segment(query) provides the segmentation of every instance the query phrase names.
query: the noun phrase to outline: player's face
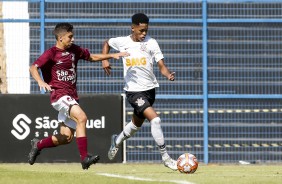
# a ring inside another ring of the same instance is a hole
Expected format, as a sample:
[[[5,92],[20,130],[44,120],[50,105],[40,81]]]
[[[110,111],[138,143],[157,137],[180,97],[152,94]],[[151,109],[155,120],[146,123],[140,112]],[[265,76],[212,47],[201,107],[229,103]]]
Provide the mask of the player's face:
[[[145,38],[147,34],[148,30],[148,24],[142,23],[138,25],[132,25],[132,37],[133,41],[140,42],[142,42]]]
[[[66,49],[70,47],[71,47],[71,46],[74,42],[74,37],[73,32],[67,32],[60,37],[60,41],[63,47]]]

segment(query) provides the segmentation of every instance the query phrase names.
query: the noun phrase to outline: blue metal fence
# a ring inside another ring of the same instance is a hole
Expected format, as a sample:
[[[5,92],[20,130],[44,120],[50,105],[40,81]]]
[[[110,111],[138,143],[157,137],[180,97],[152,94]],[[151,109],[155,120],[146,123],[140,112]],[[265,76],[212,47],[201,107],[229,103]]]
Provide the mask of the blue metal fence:
[[[158,91],[155,107],[161,117],[167,145],[172,157],[176,158],[184,152],[194,153],[201,162],[236,162],[240,160],[260,160],[273,162],[282,161],[282,125],[281,121],[282,107],[281,83],[282,73],[281,53],[282,33],[282,0],[276,0],[232,0],[228,1],[220,0],[177,0],[173,1],[163,0],[158,1],[146,0],[133,1],[125,0],[121,1],[75,0],[71,1],[57,0],[29,0],[29,9],[30,19],[0,19],[3,23],[24,22],[30,22],[31,47],[30,56],[31,63],[47,48],[51,47],[55,43],[51,32],[56,22],[72,22],[75,27],[76,43],[88,48],[94,53],[100,53],[102,43],[106,38],[130,34],[130,17],[137,12],[145,12],[150,18],[150,27],[149,34],[157,39],[164,54],[166,63],[172,71],[176,72],[177,80],[172,83],[163,78],[156,68],[155,72],[161,86]],[[113,61],[114,68],[112,77],[106,77],[99,64],[82,62],[79,66],[78,77],[78,87],[80,93],[122,93],[123,81],[122,66],[120,61]],[[127,162],[159,162],[160,157],[150,134],[150,126],[147,122],[141,130],[131,139],[127,141]],[[31,93],[40,93],[36,84],[32,80],[31,87]],[[126,121],[131,119],[131,107],[127,104]]]

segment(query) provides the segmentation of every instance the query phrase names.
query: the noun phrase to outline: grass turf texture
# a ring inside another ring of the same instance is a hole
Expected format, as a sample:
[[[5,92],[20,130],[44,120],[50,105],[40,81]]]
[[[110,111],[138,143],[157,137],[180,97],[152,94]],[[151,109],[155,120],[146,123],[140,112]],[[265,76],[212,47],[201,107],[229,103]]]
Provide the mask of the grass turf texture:
[[[211,165],[200,164],[197,171],[193,174],[182,174],[177,171],[174,172],[160,164],[145,164],[141,163],[121,164],[98,164],[91,166],[89,170],[82,170],[81,165],[77,163],[65,164],[41,164],[35,163],[35,165],[31,166],[27,164],[12,164],[0,163],[0,183],[7,184],[64,184],[69,183],[76,184],[104,184],[108,183],[121,184],[131,184],[148,183],[152,184],[161,183],[198,184],[261,184],[259,183],[276,184],[282,184],[282,165],[265,165],[261,164],[257,165],[221,165],[209,164]]]

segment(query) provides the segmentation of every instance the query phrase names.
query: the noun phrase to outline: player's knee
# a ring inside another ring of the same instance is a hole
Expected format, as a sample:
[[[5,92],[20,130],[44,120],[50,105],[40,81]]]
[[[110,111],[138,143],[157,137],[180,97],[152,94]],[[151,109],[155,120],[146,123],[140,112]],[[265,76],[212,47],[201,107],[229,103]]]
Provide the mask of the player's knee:
[[[156,118],[153,118],[150,122],[152,126],[160,126],[161,120],[159,117],[154,117]]]
[[[82,115],[78,117],[78,122],[77,123],[79,124],[86,125],[87,121],[87,116],[86,115]]]
[[[150,121],[151,125],[151,132],[154,132],[156,130],[161,130],[161,119],[158,117],[155,118]]]

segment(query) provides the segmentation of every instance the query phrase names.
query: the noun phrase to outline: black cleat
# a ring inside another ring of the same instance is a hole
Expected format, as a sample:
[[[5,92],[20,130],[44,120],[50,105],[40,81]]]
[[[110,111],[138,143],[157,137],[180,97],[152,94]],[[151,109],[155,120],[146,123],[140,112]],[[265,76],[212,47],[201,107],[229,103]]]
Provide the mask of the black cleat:
[[[28,161],[30,165],[33,165],[34,164],[37,157],[40,153],[40,151],[39,149],[38,151],[37,144],[39,141],[39,140],[35,138],[31,140],[31,145],[32,147],[30,152],[28,156]]]
[[[88,155],[87,158],[86,156],[82,162],[81,161],[82,169],[86,170],[85,169],[87,170],[90,166],[91,165],[97,163],[100,158],[98,155],[94,156]]]

